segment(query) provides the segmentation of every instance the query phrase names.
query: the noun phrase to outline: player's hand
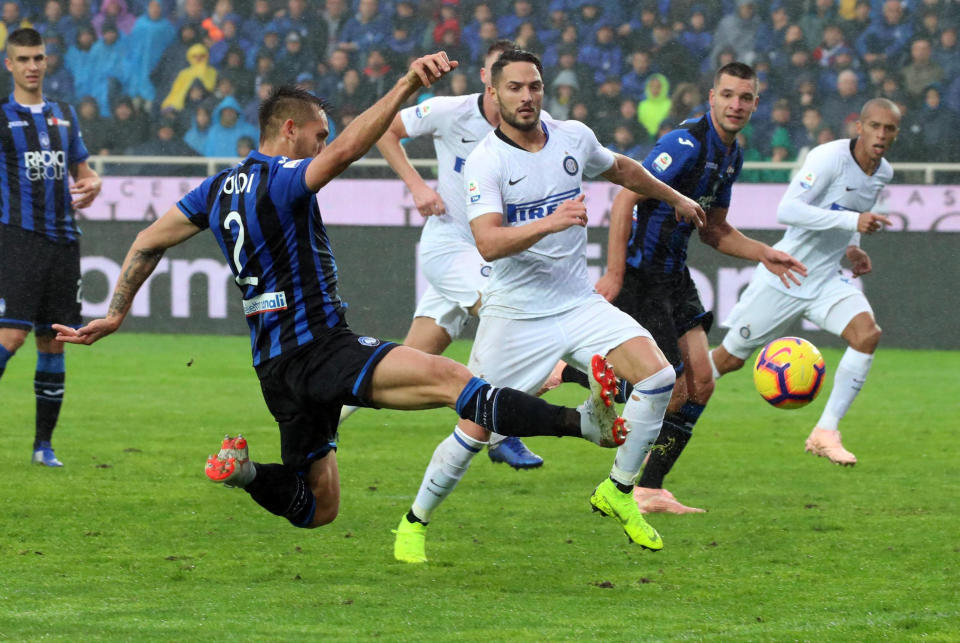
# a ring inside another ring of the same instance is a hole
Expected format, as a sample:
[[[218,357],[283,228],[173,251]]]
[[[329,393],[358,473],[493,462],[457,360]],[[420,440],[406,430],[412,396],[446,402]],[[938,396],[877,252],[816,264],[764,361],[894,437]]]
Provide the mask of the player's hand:
[[[870,234],[882,230],[884,225],[892,225],[892,221],[886,216],[870,212],[864,212],[859,215],[858,222],[857,231],[863,234]]]
[[[76,181],[70,188],[70,193],[73,195],[72,206],[77,209],[82,209],[89,206],[100,192],[102,187],[102,183],[99,177],[86,177]]]
[[[432,84],[457,67],[459,63],[455,61],[450,61],[445,52],[441,51],[416,59],[411,65],[406,77],[408,82],[416,88],[423,87],[429,88]]]
[[[53,324],[52,327],[57,333],[55,340],[67,343],[89,345],[110,334],[117,330],[120,324],[104,319],[96,319],[79,329],[74,329],[70,327],[59,324]]]
[[[788,288],[790,287],[790,281],[797,285],[801,283],[798,276],[807,277],[807,269],[805,265],[787,253],[775,249],[768,246],[764,249],[760,259],[763,264],[769,271],[778,276],[784,285]]]
[[[551,232],[558,232],[577,225],[585,227],[588,221],[586,207],[584,203],[585,195],[582,193],[573,199],[562,202],[552,214],[543,220],[551,224]]]
[[[613,271],[609,270],[596,281],[595,290],[604,297],[607,301],[612,302],[618,295],[622,287],[623,279],[623,273],[617,274]]]
[[[872,271],[872,263],[868,254],[858,246],[848,246],[846,253],[846,257],[851,263],[853,277],[856,278],[868,274]]]
[[[697,228],[702,228],[706,221],[706,215],[702,207],[695,201],[685,196],[680,195],[680,200],[674,204],[675,210],[675,214],[677,222],[685,221],[693,225]]]
[[[435,191],[427,186],[421,186],[411,191],[415,205],[421,215],[425,217],[446,214],[447,210],[444,202],[441,196]]]

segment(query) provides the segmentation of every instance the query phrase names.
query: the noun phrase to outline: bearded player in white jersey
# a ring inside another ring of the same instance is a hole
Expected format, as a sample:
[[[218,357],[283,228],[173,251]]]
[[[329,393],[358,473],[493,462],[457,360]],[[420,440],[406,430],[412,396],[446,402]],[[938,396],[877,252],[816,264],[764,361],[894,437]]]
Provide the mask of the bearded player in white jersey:
[[[491,96],[484,92],[461,96],[435,97],[400,111],[377,144],[378,150],[410,191],[419,213],[426,218],[419,245],[419,265],[430,285],[417,304],[414,317],[403,344],[438,356],[460,335],[471,315],[476,316],[491,267],[478,253],[467,219],[462,171],[466,158],[481,139],[500,123],[499,112]],[[543,464],[542,458],[530,451],[519,438],[492,434],[487,453],[493,462],[505,462],[515,469],[537,468]],[[401,139],[431,135],[436,150],[438,167],[437,190],[432,189],[411,164],[401,144]],[[480,75],[485,87],[489,84],[489,69],[503,52],[516,48],[511,40],[498,40],[489,47]],[[358,408],[346,405],[341,414],[341,422]]]
[[[586,267],[587,211],[582,190],[582,177],[600,177],[675,206],[677,217],[702,227],[706,216],[698,204],[653,177],[640,163],[601,147],[594,133],[583,123],[540,118],[544,87],[540,60],[532,53],[516,50],[505,52],[491,68],[491,86],[486,90],[497,102],[501,125],[485,137],[467,159],[464,172],[467,188],[467,214],[480,255],[493,263],[493,271],[483,297],[479,325],[469,364],[471,371],[527,392],[538,392],[560,358],[591,374],[591,398],[581,406],[581,412],[617,415],[612,403],[619,375],[635,385],[621,416],[629,434],[617,436],[618,451],[610,476],[600,483],[589,500],[595,510],[618,521],[632,541],[654,551],[664,546],[658,532],[646,523],[632,497],[633,487],[647,451],[658,435],[676,377],[674,370],[646,330],[595,292]],[[394,550],[395,559],[415,563],[425,562],[425,532],[432,513],[464,475],[473,456],[484,447],[490,433],[466,419],[436,448],[410,512],[400,520]]]
[[[849,344],[835,371],[833,388],[822,415],[806,441],[805,450],[839,465],[854,466],[857,457],[843,447],[838,426],[866,380],[881,334],[866,296],[842,274],[840,263],[845,256],[851,264],[854,278],[868,274],[872,268],[869,256],[859,246],[860,235],[875,233],[891,222],[886,216],[871,212],[882,189],[892,180],[893,169],[883,157],[898,135],[901,116],[898,106],[885,98],[866,101],[857,124],[857,138],[832,141],[812,149],[798,174],[794,177],[778,207],[777,220],[788,227],[783,239],[773,247],[793,255],[807,266],[808,275],[802,283],[787,290],[774,275],[760,265],[723,326],[730,328],[722,344],[711,352],[715,377],[740,368],[755,349],[782,335],[788,326],[802,317],[843,338]]]

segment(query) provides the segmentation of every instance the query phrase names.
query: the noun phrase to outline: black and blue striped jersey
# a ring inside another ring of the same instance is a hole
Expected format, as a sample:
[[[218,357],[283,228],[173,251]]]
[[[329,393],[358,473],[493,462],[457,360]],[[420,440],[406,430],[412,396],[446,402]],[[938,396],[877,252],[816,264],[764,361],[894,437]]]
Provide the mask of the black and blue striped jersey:
[[[70,167],[87,159],[89,155],[82,139],[75,110],[66,103],[45,100],[40,111],[18,104],[11,95],[0,103],[0,224],[16,226],[41,234],[55,242],[74,242],[81,235],[74,214],[69,186]]]
[[[742,167],[742,151],[736,140],[730,148],[722,141],[712,125],[709,111],[703,117],[686,121],[678,128],[661,137],[642,165],[657,178],[686,196],[697,201],[705,211],[713,207],[729,208],[732,185],[739,175]],[[693,225],[685,221],[677,222],[673,206],[661,201],[649,199],[639,202],[635,209],[632,232],[628,248],[627,265],[655,272],[675,273],[684,271],[689,238],[694,229]]]
[[[304,174],[311,159],[290,160],[286,156],[270,157],[254,151],[242,162],[207,179],[178,202],[177,206],[196,226],[211,229],[235,277],[235,281],[243,294],[243,308],[249,327],[255,366],[313,340],[330,328],[342,323],[345,306],[339,296],[337,267],[314,193],[306,186]]]

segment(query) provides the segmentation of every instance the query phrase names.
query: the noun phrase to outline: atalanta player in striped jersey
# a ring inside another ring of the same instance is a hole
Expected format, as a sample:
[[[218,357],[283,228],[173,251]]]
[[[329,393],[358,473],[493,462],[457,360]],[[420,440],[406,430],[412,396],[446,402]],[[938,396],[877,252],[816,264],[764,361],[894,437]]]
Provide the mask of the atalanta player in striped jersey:
[[[137,237],[126,257],[106,318],[95,320],[78,330],[57,325],[61,341],[89,344],[118,329],[138,289],[152,273],[165,250],[208,228],[214,234],[243,294],[243,307],[250,329],[254,364],[265,400],[280,428],[282,465],[250,462],[246,439],[226,437],[218,454],[209,457],[205,471],[210,480],[244,488],[259,505],[299,527],[313,528],[333,521],[339,510],[339,478],[336,456],[337,425],[342,404],[412,410],[447,406],[483,426],[506,435],[550,435],[583,437],[608,447],[623,441],[625,429],[594,402],[592,412],[579,413],[506,388],[493,388],[457,362],[349,331],[337,286],[337,267],[314,194],[368,150],[387,128],[400,106],[422,86],[428,86],[458,65],[441,52],[417,59],[403,78],[381,99],[358,117],[327,147],[328,122],[323,101],[297,88],[279,88],[260,106],[260,145],[242,163],[207,179]]]
[[[63,344],[55,339],[51,324],[56,321],[79,327],[81,320],[79,232],[74,209],[87,207],[100,192],[101,180],[86,162],[89,154],[83,143],[73,106],[44,98],[43,83],[46,67],[46,54],[42,36],[31,27],[14,30],[7,39],[5,64],[12,76],[14,92],[0,103],[0,325],[0,377],[13,354],[23,345],[29,332],[33,329],[38,353],[34,382],[36,417],[32,462],[51,467],[63,466],[51,447],[51,438],[59,416],[65,390],[65,364]]]
[[[680,503],[663,486],[663,480],[684,449],[714,388],[707,337],[714,316],[704,309],[686,263],[687,246],[694,227],[675,218],[669,204],[624,190],[613,199],[606,274],[597,282],[597,290],[648,329],[679,374],[657,442],[658,448],[652,450],[633,493],[642,512],[691,513],[703,511]],[[757,76],[750,66],[735,61],[718,69],[709,96],[709,110],[701,118],[688,120],[659,139],[643,164],[653,175],[699,203],[706,212],[706,224],[698,230],[701,241],[725,254],[761,262],[786,286],[806,274],[805,266],[788,254],[745,236],[726,221],[733,185],[742,167],[742,152],[735,135],[747,125],[759,102]]]

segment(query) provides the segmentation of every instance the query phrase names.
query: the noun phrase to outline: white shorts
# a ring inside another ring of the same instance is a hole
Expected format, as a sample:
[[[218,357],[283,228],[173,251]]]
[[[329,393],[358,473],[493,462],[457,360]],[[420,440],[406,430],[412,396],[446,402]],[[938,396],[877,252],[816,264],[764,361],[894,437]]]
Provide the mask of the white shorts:
[[[810,299],[797,298],[769,285],[763,278],[758,276],[752,280],[722,325],[730,329],[721,343],[729,354],[745,361],[755,349],[785,334],[788,327],[801,318],[805,318],[825,330],[839,336],[854,317],[862,312],[874,313],[863,293],[846,279],[839,275],[825,283],[817,297]]]
[[[532,319],[512,319],[482,315],[468,365],[473,373],[497,386],[507,386],[532,394],[539,390],[561,358],[584,372],[590,372],[592,355],[605,355],[624,342],[635,337],[647,337],[652,339],[651,335],[631,317],[608,302],[600,295],[595,293],[583,304],[569,311],[554,316]]]
[[[420,257],[420,268],[430,285],[418,303],[414,316],[432,318],[454,339],[460,335],[470,316],[468,310],[476,304],[486,286],[492,266],[483,259],[475,247],[464,245],[457,251],[440,253],[422,253]]]

